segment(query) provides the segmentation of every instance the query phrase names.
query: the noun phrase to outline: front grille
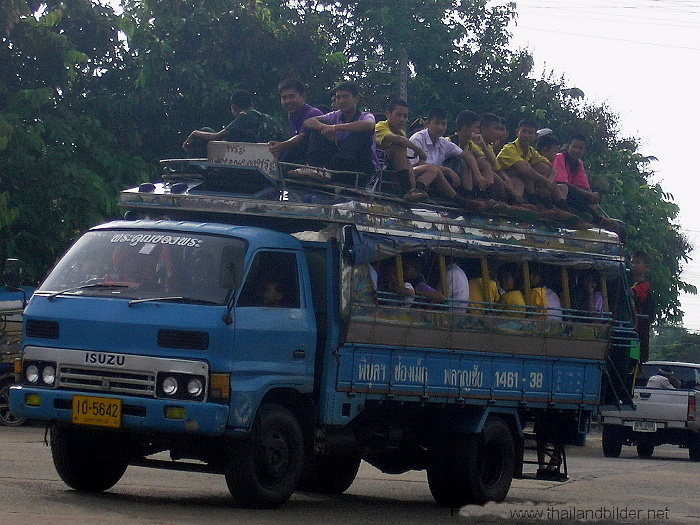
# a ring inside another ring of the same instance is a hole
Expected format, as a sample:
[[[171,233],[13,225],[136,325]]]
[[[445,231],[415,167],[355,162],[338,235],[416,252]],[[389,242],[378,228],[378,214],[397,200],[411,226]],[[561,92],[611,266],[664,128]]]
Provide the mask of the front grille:
[[[162,329],[158,333],[158,338],[157,342],[159,347],[164,348],[190,349],[199,350],[206,350],[209,346],[209,333],[205,332]]]
[[[26,324],[26,336],[31,337],[49,339],[59,339],[59,324],[55,321],[47,321],[43,320],[29,319]]]
[[[146,372],[108,371],[64,365],[59,368],[58,381],[58,387],[111,393],[130,394],[150,397],[154,397],[156,379],[155,374]]]

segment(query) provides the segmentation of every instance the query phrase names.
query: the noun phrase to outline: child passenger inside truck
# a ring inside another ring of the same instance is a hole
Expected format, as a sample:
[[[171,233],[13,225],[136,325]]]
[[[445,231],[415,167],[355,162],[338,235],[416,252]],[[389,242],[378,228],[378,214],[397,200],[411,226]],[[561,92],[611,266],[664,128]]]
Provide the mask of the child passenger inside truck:
[[[263,307],[287,307],[287,294],[285,293],[283,284],[277,280],[270,280],[262,283],[259,292],[259,300]]]
[[[416,293],[411,283],[404,281],[402,284],[399,280],[395,257],[383,262],[379,265],[377,288],[379,302],[384,304],[410,306],[415,300]]]
[[[408,282],[413,286],[416,295],[420,302],[435,304],[440,304],[445,302],[445,296],[427,283],[423,272],[423,262],[419,255],[415,253],[405,254],[402,258],[404,278]]]
[[[517,316],[521,316],[525,314],[526,306],[525,300],[522,292],[519,288],[520,282],[520,275],[517,264],[508,262],[503,264],[498,268],[497,275],[498,284],[503,292],[498,302],[502,309],[501,315]]]

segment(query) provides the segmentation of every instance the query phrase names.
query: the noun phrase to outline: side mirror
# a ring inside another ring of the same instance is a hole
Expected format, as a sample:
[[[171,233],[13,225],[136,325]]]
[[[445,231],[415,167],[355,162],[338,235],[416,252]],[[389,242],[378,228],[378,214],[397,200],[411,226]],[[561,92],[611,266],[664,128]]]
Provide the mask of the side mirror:
[[[19,260],[12,258],[8,258],[5,262],[5,267],[2,275],[2,279],[3,283],[7,288],[18,289],[20,285],[21,271]]]
[[[238,287],[242,280],[242,276],[245,251],[245,246],[232,245],[224,247],[222,255],[219,276],[219,284],[222,288],[232,290]]]

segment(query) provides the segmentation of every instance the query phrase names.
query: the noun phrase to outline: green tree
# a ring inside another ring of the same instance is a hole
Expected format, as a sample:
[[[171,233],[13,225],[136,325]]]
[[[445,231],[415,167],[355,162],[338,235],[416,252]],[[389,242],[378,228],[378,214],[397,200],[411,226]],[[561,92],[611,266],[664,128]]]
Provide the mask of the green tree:
[[[3,197],[0,202],[0,257],[19,257],[25,263],[28,277],[36,283],[75,236],[94,224],[117,214],[115,195],[121,188],[149,177],[152,171],[147,165],[119,147],[115,138],[104,129],[98,117],[88,111],[91,91],[103,81],[102,77],[119,59],[117,19],[110,10],[85,0],[55,1],[40,5],[6,0],[2,5],[0,25],[4,30],[0,51],[0,183]]]
[[[650,339],[650,350],[651,358],[657,360],[662,360],[677,361],[695,363],[700,363],[700,334],[689,332],[683,327],[675,325],[663,325],[656,328]]]
[[[506,116],[512,130],[522,117],[533,117],[563,137],[576,130],[591,137],[586,163],[594,185],[604,192],[603,207],[629,224],[628,250],[647,250],[653,261],[652,281],[659,296],[659,313],[670,319],[679,319],[678,292],[694,288],[680,280],[680,269],[691,248],[676,222],[678,208],[652,177],[651,158],[640,154],[637,141],[619,136],[617,118],[609,108],[588,104],[582,91],[551,75],[534,78],[532,57],[526,52],[509,50],[508,24],[516,17],[515,3],[495,6],[486,0],[387,0],[380,2],[361,0],[123,0],[123,16],[91,0],[53,0],[41,5],[33,0],[3,0],[0,4],[0,167],[0,256],[14,255],[30,261],[37,278],[76,234],[95,222],[116,214],[115,197],[120,188],[152,176],[157,159],[183,155],[179,145],[190,130],[207,125],[219,129],[229,121],[228,98],[233,89],[246,88],[256,96],[258,109],[284,118],[274,86],[285,77],[299,77],[311,86],[311,102],[324,103],[329,89],[339,80],[352,79],[362,83],[366,106],[381,113],[388,98],[396,94],[402,55],[408,58],[410,102],[414,115],[424,114],[431,105],[443,105],[453,116],[464,108]]]

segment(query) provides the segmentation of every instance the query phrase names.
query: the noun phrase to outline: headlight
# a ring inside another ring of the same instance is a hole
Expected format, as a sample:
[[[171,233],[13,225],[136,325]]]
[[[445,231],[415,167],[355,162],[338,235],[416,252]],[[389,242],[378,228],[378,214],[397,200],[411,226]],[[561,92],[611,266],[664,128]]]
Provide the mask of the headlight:
[[[198,378],[193,378],[188,381],[187,386],[187,391],[190,396],[195,398],[201,395],[204,387],[202,381]]]
[[[42,373],[42,379],[45,385],[51,386],[54,384],[56,377],[56,371],[54,367],[50,365],[48,365],[43,368]]]
[[[25,372],[25,376],[28,382],[32,384],[36,384],[39,378],[39,371],[37,366],[32,364],[27,367]]]
[[[175,377],[168,376],[163,379],[162,386],[162,390],[165,395],[169,396],[173,396],[177,393],[178,387],[178,383]]]

